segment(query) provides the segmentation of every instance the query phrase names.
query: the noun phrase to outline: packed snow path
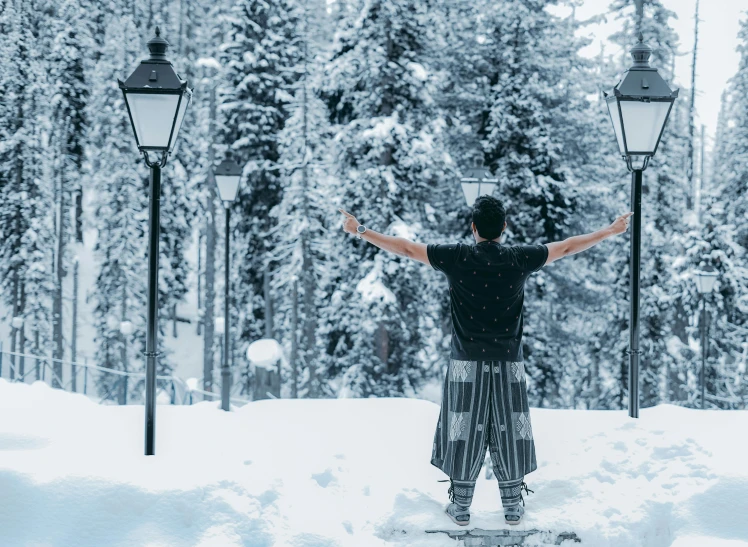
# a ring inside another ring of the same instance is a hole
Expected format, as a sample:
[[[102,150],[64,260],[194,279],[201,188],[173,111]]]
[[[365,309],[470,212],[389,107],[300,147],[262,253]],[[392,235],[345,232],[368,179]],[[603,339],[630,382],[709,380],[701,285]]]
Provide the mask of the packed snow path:
[[[0,380],[0,543],[5,547],[36,545],[90,547],[146,546],[297,547],[402,545],[416,547],[458,545],[444,535],[424,532],[436,529],[459,529],[443,514],[449,484],[436,482],[446,477],[429,462],[439,407],[432,402],[415,399],[262,400],[226,414],[213,402],[183,407],[157,406],[156,457],[143,457],[143,406],[99,406],[83,396],[54,390],[42,383],[23,385]],[[641,419],[630,419],[625,412],[531,409],[539,469],[525,478],[533,493],[526,497],[526,515],[517,529],[575,533],[583,542],[562,544],[601,547],[744,547],[748,546],[748,470],[745,463],[748,411],[700,411],[664,405],[641,410]],[[481,472],[467,529],[505,530],[497,486]]]

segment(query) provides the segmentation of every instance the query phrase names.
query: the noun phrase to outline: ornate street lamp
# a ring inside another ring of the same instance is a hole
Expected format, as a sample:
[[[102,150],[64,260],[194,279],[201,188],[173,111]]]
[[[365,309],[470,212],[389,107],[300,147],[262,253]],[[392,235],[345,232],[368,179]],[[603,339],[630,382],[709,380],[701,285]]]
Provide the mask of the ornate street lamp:
[[[705,305],[707,295],[712,293],[718,277],[718,273],[710,264],[702,267],[694,272],[694,277],[697,289],[701,296],[702,311],[701,328],[701,339],[702,361],[700,377],[701,389],[701,408],[705,409],[705,365],[707,353],[708,333],[708,316]]]
[[[498,182],[498,178],[493,178],[489,170],[484,167],[473,167],[467,169],[464,177],[460,179],[462,188],[468,207],[471,207],[479,196],[486,195],[491,195],[494,191]]]
[[[229,271],[230,263],[230,206],[236,197],[242,174],[242,166],[231,158],[223,160],[216,169],[214,174],[220,198],[223,202],[225,210],[225,280],[224,323],[223,328],[225,332],[224,339],[224,348],[221,373],[222,383],[222,409],[226,411],[230,410],[229,400],[230,396],[231,380],[229,365],[230,345],[230,328],[229,305],[230,281]]]
[[[142,61],[125,82],[118,80],[119,86],[122,90],[138,148],[143,153],[146,164],[150,169],[148,269],[148,294],[146,340],[145,441],[145,455],[155,455],[155,422],[157,351],[158,262],[159,252],[161,171],[173,149],[192,95],[192,90],[187,87],[187,82],[179,77],[165,55],[169,43],[160,36],[160,30],[157,26],[155,36],[147,43],[151,58]],[[151,152],[160,159],[153,161],[150,156]]]
[[[620,152],[632,176],[631,194],[633,217],[633,226],[630,249],[630,297],[631,303],[629,361],[629,417],[638,418],[639,408],[639,317],[641,226],[641,196],[643,172],[647,167],[650,159],[656,152],[666,123],[678,90],[672,90],[659,74],[648,62],[653,50],[644,42],[641,32],[637,44],[630,52],[634,62],[613,89],[604,93]],[[634,165],[634,158],[641,159],[641,164]]]

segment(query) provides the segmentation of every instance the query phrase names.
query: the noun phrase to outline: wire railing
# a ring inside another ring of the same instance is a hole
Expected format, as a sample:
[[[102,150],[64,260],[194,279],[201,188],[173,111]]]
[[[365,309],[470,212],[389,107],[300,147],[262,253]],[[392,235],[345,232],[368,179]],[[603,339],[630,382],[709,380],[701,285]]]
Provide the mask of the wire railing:
[[[118,370],[87,363],[76,362],[31,354],[4,350],[0,343],[0,377],[12,382],[27,383],[41,381],[55,388],[85,395],[100,404],[123,404],[134,403],[141,404],[145,399],[145,372],[139,372]],[[170,375],[156,375],[157,402],[161,404],[183,405],[194,404],[196,395],[202,396],[202,400],[220,400],[221,394],[188,386],[187,382],[178,376]],[[240,406],[249,403],[249,400],[231,395],[230,403]]]

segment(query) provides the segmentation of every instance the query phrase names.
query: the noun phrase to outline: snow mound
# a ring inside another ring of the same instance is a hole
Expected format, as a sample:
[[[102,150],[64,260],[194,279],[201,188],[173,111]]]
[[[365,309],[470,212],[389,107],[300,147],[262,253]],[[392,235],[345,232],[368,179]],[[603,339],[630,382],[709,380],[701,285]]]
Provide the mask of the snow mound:
[[[268,368],[273,370],[278,361],[283,359],[283,350],[279,343],[274,339],[261,339],[253,342],[247,347],[247,359],[256,367]]]
[[[401,398],[260,400],[231,412],[221,411],[219,402],[203,402],[190,406],[157,407],[156,456],[143,456],[143,406],[98,406],[82,395],[54,390],[40,382],[29,385],[0,381],[0,527],[3,547],[39,545],[89,547],[108,545],[231,547],[311,546],[367,547],[372,546],[435,547],[455,544],[442,534],[426,534],[426,529],[458,529],[442,511],[448,500],[444,474],[429,463],[439,406],[429,401]],[[641,419],[630,419],[624,411],[598,411],[530,409],[539,469],[524,478],[533,492],[525,497],[527,513],[519,529],[577,533],[583,544],[598,547],[748,547],[748,472],[744,463],[748,411],[702,411],[663,405],[641,410]],[[480,470],[469,528],[505,529],[496,482]]]

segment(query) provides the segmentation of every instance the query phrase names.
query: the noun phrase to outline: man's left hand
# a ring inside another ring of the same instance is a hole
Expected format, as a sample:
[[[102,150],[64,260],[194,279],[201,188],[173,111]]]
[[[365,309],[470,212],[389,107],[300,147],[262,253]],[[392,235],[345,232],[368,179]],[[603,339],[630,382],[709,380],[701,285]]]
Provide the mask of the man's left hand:
[[[345,216],[343,224],[343,230],[351,234],[357,235],[357,229],[360,224],[354,216],[347,212],[341,209],[338,210]]]

